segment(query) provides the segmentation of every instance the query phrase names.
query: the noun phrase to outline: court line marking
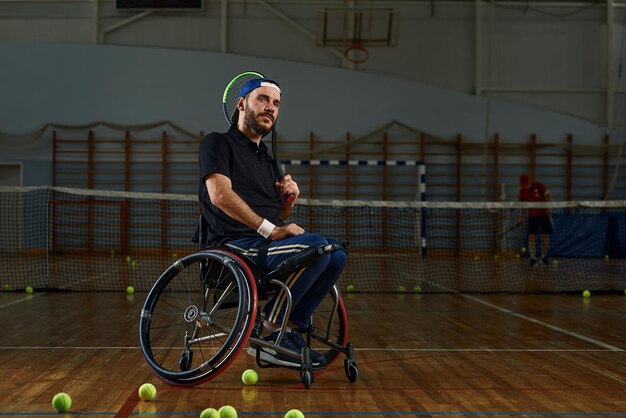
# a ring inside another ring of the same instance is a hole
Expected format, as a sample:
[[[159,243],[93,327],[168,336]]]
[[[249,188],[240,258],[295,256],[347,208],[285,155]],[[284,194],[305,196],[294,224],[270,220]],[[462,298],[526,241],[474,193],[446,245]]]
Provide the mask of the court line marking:
[[[559,352],[571,353],[582,352],[615,352],[624,350],[598,349],[527,349],[475,348],[354,348],[354,351],[383,352],[469,352],[485,353],[500,352]],[[109,349],[114,350],[141,350],[140,346],[0,346],[0,350],[105,350]]]
[[[511,310],[494,304],[480,299],[470,295],[458,293],[460,296],[499,311],[533,323],[547,328],[557,332],[562,333],[581,340],[604,348],[610,351],[624,352],[624,349],[603,342],[566,329],[548,323],[516,312]]]
[[[382,411],[378,412],[360,411],[351,412],[345,411],[303,411],[304,415],[339,416],[398,416],[449,416],[454,415],[459,416],[532,416],[555,417],[567,416],[568,417],[591,417],[595,416],[606,417],[626,417],[626,413],[596,412],[575,412],[571,411],[561,412],[535,411],[517,411],[513,412],[497,411]],[[166,411],[150,413],[135,412],[125,413],[120,415],[114,412],[89,412],[69,411],[66,415],[88,416],[92,415],[121,416],[119,417],[136,416],[168,416],[172,417],[183,416],[197,416],[199,411]],[[0,416],[59,416],[58,412],[0,412]],[[238,415],[245,416],[277,416],[282,417],[287,411],[257,411],[253,412],[245,411],[237,411]]]
[[[3,308],[19,303],[29,300],[35,297],[39,297],[40,296],[45,295],[45,292],[37,292],[39,293],[29,295],[25,297],[18,299],[2,304],[0,304],[0,309]]]

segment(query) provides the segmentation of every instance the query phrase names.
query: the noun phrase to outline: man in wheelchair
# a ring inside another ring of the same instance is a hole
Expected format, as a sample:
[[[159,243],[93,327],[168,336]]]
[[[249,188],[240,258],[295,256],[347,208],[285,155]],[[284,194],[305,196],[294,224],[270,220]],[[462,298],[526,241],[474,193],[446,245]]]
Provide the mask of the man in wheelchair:
[[[289,174],[278,179],[273,160],[262,138],[271,132],[276,122],[281,104],[281,91],[277,82],[259,77],[249,81],[241,88],[229,130],[223,133],[214,132],[206,136],[201,143],[199,152],[200,170],[199,196],[203,215],[208,225],[207,237],[212,245],[229,247],[238,251],[249,258],[265,272],[274,270],[293,255],[323,244],[337,244],[336,240],[309,233],[296,224],[285,223],[300,194],[297,184]],[[332,251],[310,264],[288,275],[284,280],[292,295],[292,308],[289,317],[285,318],[287,299],[284,291],[276,292],[265,306],[262,338],[276,340],[281,325],[287,320],[287,330],[280,343],[282,347],[298,352],[307,345],[301,334],[309,327],[312,313],[332,288],[344,269],[347,257],[346,251]],[[247,352],[256,357],[258,349],[261,359],[276,365],[299,367],[299,361],[274,350],[252,344]],[[325,355],[310,350],[312,366],[325,365]]]

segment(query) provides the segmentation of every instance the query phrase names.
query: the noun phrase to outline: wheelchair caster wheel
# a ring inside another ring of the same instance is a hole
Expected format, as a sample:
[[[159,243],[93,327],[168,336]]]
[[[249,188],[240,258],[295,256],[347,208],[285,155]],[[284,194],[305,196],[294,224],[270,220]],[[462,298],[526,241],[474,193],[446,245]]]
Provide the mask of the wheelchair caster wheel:
[[[313,380],[313,375],[312,371],[308,370],[302,372],[301,377],[301,381],[306,389],[308,389],[311,387]]]
[[[190,349],[185,349],[181,354],[181,356],[179,360],[179,364],[181,371],[186,371],[190,370],[193,358],[193,353]]]
[[[359,371],[357,363],[354,360],[350,359],[346,359],[344,363],[344,368],[345,374],[347,378],[350,383],[354,383],[358,378],[359,376]]]

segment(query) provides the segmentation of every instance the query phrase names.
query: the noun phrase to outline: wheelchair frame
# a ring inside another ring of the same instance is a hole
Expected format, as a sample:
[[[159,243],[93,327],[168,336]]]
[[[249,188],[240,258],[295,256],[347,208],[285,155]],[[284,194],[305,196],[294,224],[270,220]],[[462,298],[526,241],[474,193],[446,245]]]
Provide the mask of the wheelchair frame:
[[[314,381],[313,372],[325,368],[344,353],[344,372],[350,383],[358,380],[359,372],[352,345],[348,340],[348,318],[341,294],[335,286],[314,312],[310,326],[306,331],[307,344],[325,355],[326,365],[313,367],[308,346],[299,353],[279,346],[286,329],[286,321],[282,324],[277,340],[272,342],[260,338],[264,316],[258,305],[259,299],[267,299],[270,291],[285,291],[287,304],[285,319],[291,313],[291,294],[288,288],[280,279],[339,249],[335,244],[312,249],[319,258],[303,256],[300,252],[266,275],[247,257],[230,248],[212,248],[198,251],[177,260],[162,273],[149,292],[140,315],[139,336],[142,352],[153,373],[166,383],[177,386],[194,386],[207,382],[225,371],[249,342],[256,345],[256,363],[260,368],[283,367],[298,370],[301,383],[308,389]],[[260,357],[260,348],[267,348],[293,358],[298,367],[280,366],[263,361]]]

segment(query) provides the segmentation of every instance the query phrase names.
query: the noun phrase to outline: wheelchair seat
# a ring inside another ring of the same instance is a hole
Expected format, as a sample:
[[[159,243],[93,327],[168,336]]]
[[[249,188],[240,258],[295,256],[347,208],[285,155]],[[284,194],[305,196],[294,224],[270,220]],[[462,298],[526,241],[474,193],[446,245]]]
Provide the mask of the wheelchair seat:
[[[229,366],[250,341],[257,349],[256,362],[259,367],[279,367],[260,360],[259,349],[265,347],[297,359],[299,363],[300,380],[308,389],[313,381],[313,372],[319,368],[312,366],[308,346],[300,353],[291,352],[278,345],[286,329],[286,321],[282,327],[277,341],[267,341],[260,338],[264,315],[258,301],[267,300],[271,292],[284,291],[287,302],[287,318],[291,309],[291,295],[288,287],[282,282],[283,278],[333,251],[348,248],[337,244],[315,246],[294,255],[269,272],[265,272],[249,258],[232,248],[215,246],[207,240],[207,223],[201,214],[193,240],[198,244],[199,250],[172,263],[158,278],[149,292],[140,315],[139,334],[142,351],[150,368],[162,381],[177,386],[191,386],[203,383],[217,376]],[[348,341],[348,317],[343,301],[336,285],[314,312],[306,336],[307,344],[316,351],[323,354],[328,365],[344,354],[344,371],[350,383],[356,381],[359,373],[352,346]]]

